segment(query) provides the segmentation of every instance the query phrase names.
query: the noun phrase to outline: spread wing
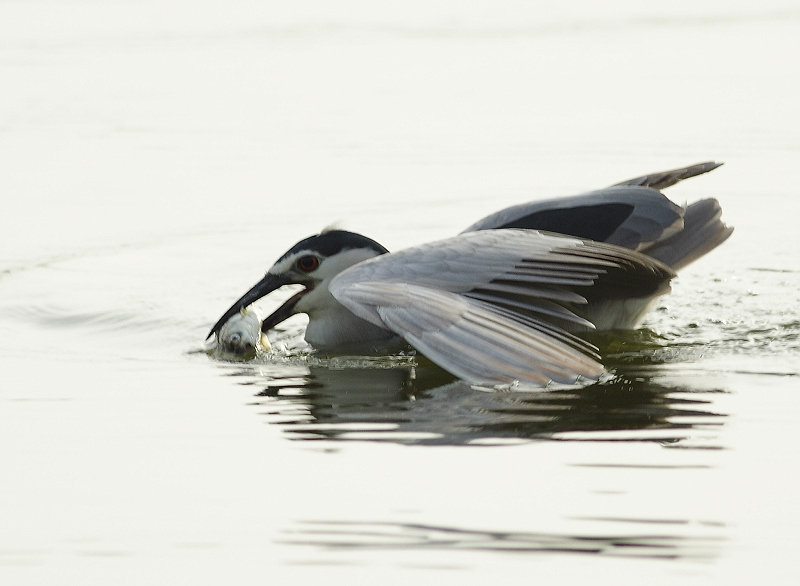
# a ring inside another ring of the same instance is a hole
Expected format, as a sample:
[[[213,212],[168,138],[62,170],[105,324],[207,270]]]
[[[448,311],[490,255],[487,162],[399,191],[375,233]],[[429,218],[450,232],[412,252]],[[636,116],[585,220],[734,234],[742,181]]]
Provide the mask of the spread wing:
[[[597,379],[604,370],[592,348],[575,337],[534,320],[527,320],[486,303],[453,293],[416,285],[368,281],[355,284],[339,299],[351,308],[355,305],[373,308],[384,325],[402,336],[413,346],[433,361],[460,378],[476,384],[495,385],[510,384],[517,380],[542,387],[552,381],[574,383],[580,378]]]
[[[527,203],[507,208],[480,220],[463,231],[468,232],[491,229],[514,228],[541,230],[618,245],[643,252],[680,232],[684,226],[684,209],[674,203],[657,190],[668,187],[682,180],[702,174],[719,167],[722,163],[708,162],[682,168],[638,177],[607,188],[571,197],[565,197]]]
[[[571,311],[574,306],[587,303],[587,297],[620,298],[648,297],[661,292],[674,273],[653,259],[618,247],[532,231],[511,229],[475,232],[381,256],[351,267],[332,280],[329,289],[334,297],[359,317],[396,332],[433,361],[459,377],[476,384],[501,385],[516,381],[541,386],[551,381],[573,383],[581,378],[596,379],[603,371],[594,347],[567,331],[566,327],[593,328],[592,324]]]

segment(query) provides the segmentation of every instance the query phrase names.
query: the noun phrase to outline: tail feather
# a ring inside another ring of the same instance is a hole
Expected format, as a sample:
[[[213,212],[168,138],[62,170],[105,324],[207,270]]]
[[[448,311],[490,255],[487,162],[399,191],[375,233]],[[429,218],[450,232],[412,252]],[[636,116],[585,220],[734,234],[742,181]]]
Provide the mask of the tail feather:
[[[664,263],[675,271],[679,270],[703,256],[724,242],[734,230],[721,221],[721,207],[716,199],[709,198],[693,203],[687,207],[684,216],[684,229],[667,239],[659,242],[651,248],[641,251],[646,254]]]
[[[613,185],[616,186],[637,186],[648,187],[659,190],[669,187],[683,180],[703,174],[715,169],[724,164],[711,161],[697,164],[682,168],[642,176]]]

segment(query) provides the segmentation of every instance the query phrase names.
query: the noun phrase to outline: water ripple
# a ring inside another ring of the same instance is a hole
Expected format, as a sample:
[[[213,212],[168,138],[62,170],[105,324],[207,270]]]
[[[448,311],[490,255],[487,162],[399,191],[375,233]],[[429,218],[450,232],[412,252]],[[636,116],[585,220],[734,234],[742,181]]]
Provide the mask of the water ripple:
[[[710,560],[719,556],[725,538],[715,534],[690,535],[677,532],[623,532],[612,534],[591,534],[579,535],[564,533],[485,531],[435,525],[385,522],[321,521],[303,521],[296,528],[285,531],[287,538],[281,543],[300,546],[313,546],[336,550],[349,549],[402,549],[506,552],[526,554],[541,553],[587,554],[600,556],[673,560],[681,559]],[[615,519],[617,523],[629,522],[685,526],[691,523],[685,520],[653,520]]]

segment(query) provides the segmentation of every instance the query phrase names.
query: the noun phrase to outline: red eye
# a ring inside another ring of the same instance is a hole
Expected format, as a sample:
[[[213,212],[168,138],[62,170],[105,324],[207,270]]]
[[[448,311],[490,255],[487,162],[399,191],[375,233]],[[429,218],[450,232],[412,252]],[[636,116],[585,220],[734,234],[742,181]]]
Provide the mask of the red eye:
[[[300,258],[296,263],[297,268],[304,272],[309,272],[313,271],[319,267],[319,259],[315,256],[309,255]]]

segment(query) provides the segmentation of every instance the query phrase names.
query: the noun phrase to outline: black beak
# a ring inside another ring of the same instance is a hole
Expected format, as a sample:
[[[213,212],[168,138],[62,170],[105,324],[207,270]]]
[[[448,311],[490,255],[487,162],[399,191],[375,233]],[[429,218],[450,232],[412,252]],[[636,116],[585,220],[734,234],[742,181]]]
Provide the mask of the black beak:
[[[270,315],[264,319],[261,325],[261,331],[266,334],[270,330],[290,317],[294,314],[294,307],[301,297],[310,290],[310,286],[293,295],[276,310]]]
[[[265,277],[254,286],[230,307],[216,323],[208,334],[207,339],[218,333],[224,324],[234,315],[251,304],[288,283],[283,277],[273,275],[268,273]],[[295,294],[289,301],[293,300],[292,307],[296,302],[295,296],[300,298]],[[288,313],[284,319],[288,318],[292,313]],[[288,302],[281,307],[286,307]]]

